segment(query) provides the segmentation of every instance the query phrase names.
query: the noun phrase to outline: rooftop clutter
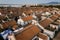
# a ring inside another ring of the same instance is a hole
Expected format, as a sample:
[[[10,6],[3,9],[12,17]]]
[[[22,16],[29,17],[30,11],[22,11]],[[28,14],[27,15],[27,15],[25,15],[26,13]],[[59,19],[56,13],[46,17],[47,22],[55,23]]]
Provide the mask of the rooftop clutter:
[[[56,8],[52,8],[38,7],[24,7],[22,8],[5,8],[1,9],[0,7],[0,34],[1,40],[3,39],[4,40],[38,40],[36,39],[43,40],[50,40],[54,38],[55,36],[55,32],[59,30],[60,26],[59,27],[60,23],[60,17],[59,19],[60,15],[59,12],[60,14],[60,9]],[[58,10],[57,11],[57,9],[58,9]]]

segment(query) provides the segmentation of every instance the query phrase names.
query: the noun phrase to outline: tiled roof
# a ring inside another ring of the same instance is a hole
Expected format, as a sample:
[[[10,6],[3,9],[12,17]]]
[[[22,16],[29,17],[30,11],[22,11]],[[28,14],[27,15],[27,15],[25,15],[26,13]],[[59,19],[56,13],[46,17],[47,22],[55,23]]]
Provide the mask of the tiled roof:
[[[22,31],[24,32],[19,33],[21,34],[16,35],[16,39],[19,40],[31,40],[34,36],[38,34],[38,32],[40,32],[39,28],[37,26],[33,25],[29,25],[29,27],[24,30]]]
[[[58,17],[59,16],[53,15],[50,17],[52,20],[56,20]]]
[[[33,19],[33,17],[32,16],[28,16],[21,19],[24,21],[28,21]]]
[[[17,24],[15,20],[10,20],[9,22],[11,26],[16,25]]]
[[[60,14],[56,13],[55,15],[59,17],[60,17]]]
[[[52,23],[52,20],[51,20],[47,18],[47,19],[41,21],[40,24],[41,26],[45,28],[46,27],[51,23]]]
[[[5,29],[12,26],[13,28],[15,24],[16,25],[17,25],[16,22],[17,21],[12,20],[10,21],[9,21],[2,23],[2,27]]]
[[[38,34],[38,38],[39,37],[44,40],[48,40],[48,36],[45,34],[39,32]]]

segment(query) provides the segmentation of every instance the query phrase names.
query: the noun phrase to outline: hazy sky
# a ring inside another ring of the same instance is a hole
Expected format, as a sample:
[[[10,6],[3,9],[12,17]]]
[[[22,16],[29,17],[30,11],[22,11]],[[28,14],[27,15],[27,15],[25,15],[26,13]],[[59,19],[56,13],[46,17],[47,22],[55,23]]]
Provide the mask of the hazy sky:
[[[60,2],[60,0],[0,0],[0,4],[38,4],[43,3],[54,2]]]

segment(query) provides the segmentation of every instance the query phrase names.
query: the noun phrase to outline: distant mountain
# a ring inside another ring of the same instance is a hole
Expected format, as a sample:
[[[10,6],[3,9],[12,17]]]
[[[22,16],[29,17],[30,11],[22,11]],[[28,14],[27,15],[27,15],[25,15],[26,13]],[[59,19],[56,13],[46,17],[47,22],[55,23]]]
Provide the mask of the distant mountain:
[[[60,2],[48,2],[50,3],[46,3],[49,4],[60,4]]]

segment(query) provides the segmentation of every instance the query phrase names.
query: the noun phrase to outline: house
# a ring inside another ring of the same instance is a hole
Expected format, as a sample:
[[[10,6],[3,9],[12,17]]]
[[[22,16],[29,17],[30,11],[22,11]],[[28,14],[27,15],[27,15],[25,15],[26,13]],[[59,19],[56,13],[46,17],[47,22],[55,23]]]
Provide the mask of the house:
[[[30,40],[33,39],[33,37],[36,35],[37,36],[38,35],[39,38],[42,38],[43,40],[46,40],[47,39],[48,40],[48,36],[47,35],[45,35],[44,34],[40,32],[40,29],[37,26],[34,25],[29,25],[29,26],[27,26],[26,28],[24,28],[24,30],[19,34],[16,35],[16,40]],[[39,34],[38,33],[39,33]],[[41,34],[40,33],[41,33]],[[40,36],[41,35],[41,36]]]
[[[29,22],[30,24],[33,19],[33,17],[32,16],[28,16],[26,17],[25,17],[18,19],[17,23],[23,26],[24,25],[28,24]]]
[[[2,25],[3,29],[7,29],[9,26],[8,22],[6,22],[2,23]],[[7,24],[8,24],[8,25],[7,26]]]
[[[39,40],[42,40],[40,39],[45,40],[50,40],[48,36],[45,34],[39,32],[38,34]]]
[[[59,17],[60,17],[60,14],[58,13],[54,14]]]
[[[56,24],[58,26],[57,29],[58,31],[60,28],[60,19],[58,19],[53,23]]]
[[[40,32],[39,28],[33,25],[28,25],[30,26],[26,26],[29,28],[26,28],[22,31],[24,32],[19,33],[21,34],[16,35],[16,39],[19,40],[30,40],[39,32]]]
[[[38,20],[42,20],[41,19],[42,14],[36,14]]]
[[[60,20],[58,18],[56,22],[53,22],[58,25],[60,24]]]
[[[54,21],[59,17],[57,16],[55,14],[51,16],[50,19],[54,20]]]
[[[58,14],[55,14],[53,15],[48,18],[46,18],[46,19],[41,21],[40,24],[43,25],[41,24],[45,25],[43,27],[46,25],[46,26],[56,20],[57,20],[58,16],[55,16]],[[46,24],[44,24],[45,22]],[[47,23],[47,22],[48,22],[49,23]]]
[[[13,28],[17,28],[18,27],[16,21],[12,20],[2,23],[3,30],[4,29],[11,27],[13,30]],[[7,24],[8,24],[8,25],[7,26]]]
[[[6,40],[9,33],[12,33],[12,30],[8,29],[0,33],[0,37],[1,37],[5,40]]]
[[[55,31],[53,31],[46,29],[45,28],[49,27],[49,25],[54,21],[49,18],[46,19],[41,21],[40,24],[43,28],[44,27],[44,29],[43,29],[45,34],[49,35],[52,39],[53,38],[55,34]]]
[[[32,15],[33,11],[30,9],[23,12],[27,15]]]
[[[50,30],[54,31],[58,31],[58,25],[52,24],[50,24]]]
[[[41,21],[40,24],[41,26],[45,28],[45,27],[49,27],[47,26],[53,22],[54,21],[49,18],[45,18],[47,19]]]

